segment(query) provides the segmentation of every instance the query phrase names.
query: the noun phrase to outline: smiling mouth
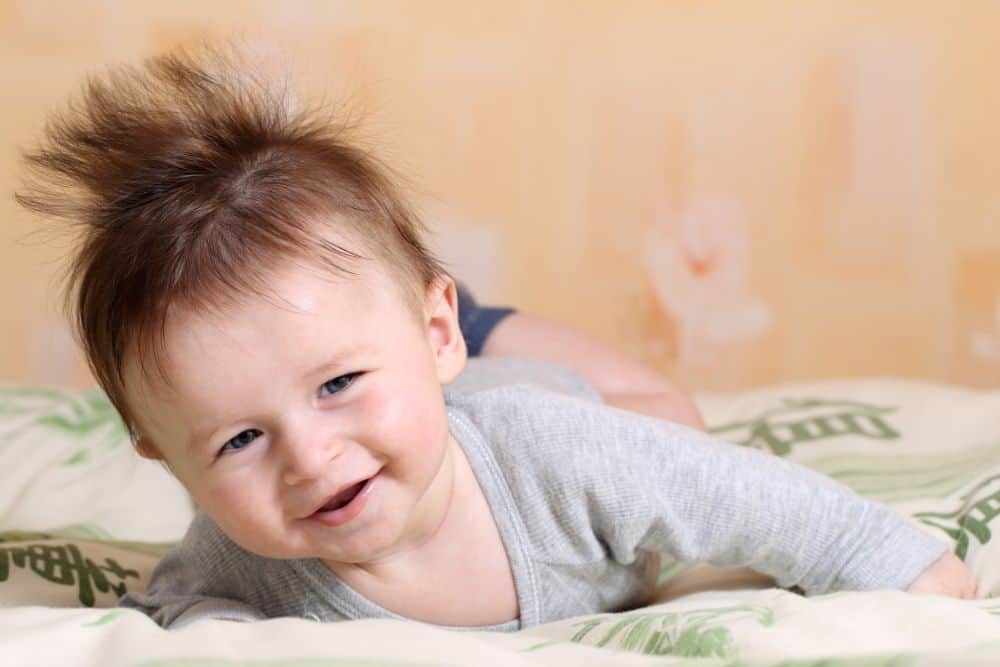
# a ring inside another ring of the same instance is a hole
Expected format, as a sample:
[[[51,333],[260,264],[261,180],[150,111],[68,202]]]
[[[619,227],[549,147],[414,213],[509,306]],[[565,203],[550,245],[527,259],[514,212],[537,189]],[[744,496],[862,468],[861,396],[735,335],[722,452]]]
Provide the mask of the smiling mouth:
[[[318,512],[324,512],[337,510],[342,508],[349,504],[358,494],[362,490],[369,480],[365,479],[348,487],[335,495],[325,504],[315,511]]]
[[[338,525],[353,518],[366,504],[366,499],[381,472],[381,467],[376,473],[368,478],[360,480],[343,488],[304,518],[319,519],[324,523],[331,525]]]

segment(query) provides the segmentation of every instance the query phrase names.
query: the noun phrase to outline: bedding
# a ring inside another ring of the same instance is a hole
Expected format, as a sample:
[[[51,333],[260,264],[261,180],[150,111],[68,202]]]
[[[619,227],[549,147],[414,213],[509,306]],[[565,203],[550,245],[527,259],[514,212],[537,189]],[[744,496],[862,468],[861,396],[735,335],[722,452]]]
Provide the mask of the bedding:
[[[697,397],[710,429],[721,438],[803,463],[893,507],[915,525],[950,542],[975,573],[983,599],[968,601],[883,591],[805,597],[772,587],[767,579],[745,570],[729,570],[664,561],[657,594],[649,606],[626,612],[573,618],[511,634],[446,631],[418,623],[384,620],[321,624],[303,619],[277,619],[251,624],[204,621],[170,633],[135,611],[111,608],[121,592],[143,588],[157,559],[180,537],[194,513],[187,495],[159,464],[136,457],[118,420],[101,392],[14,388],[0,391],[0,665],[113,665],[175,667],[222,665],[695,665],[796,666],[1000,665],[1000,546],[991,533],[1000,526],[1000,393],[900,380],[872,379],[779,386],[735,394]]]

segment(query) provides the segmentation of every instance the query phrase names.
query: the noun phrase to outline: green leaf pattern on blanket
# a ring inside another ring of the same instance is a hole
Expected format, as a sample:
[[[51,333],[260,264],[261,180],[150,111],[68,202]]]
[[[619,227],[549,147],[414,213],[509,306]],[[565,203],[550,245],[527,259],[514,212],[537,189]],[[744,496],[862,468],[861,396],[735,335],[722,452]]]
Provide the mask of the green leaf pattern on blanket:
[[[62,465],[69,466],[90,462],[102,451],[113,451],[129,441],[127,432],[117,413],[103,392],[93,390],[80,393],[66,401],[64,409],[47,415],[39,420],[39,424],[61,431],[67,436],[82,441],[92,435],[100,437],[90,437],[90,442],[75,451]]]
[[[921,512],[914,516],[927,524],[944,530],[948,536],[956,541],[956,555],[964,560],[968,552],[971,537],[975,539],[983,546],[993,537],[988,524],[1000,514],[1000,475],[994,475],[976,484],[974,488],[960,497],[959,509],[949,513]]]
[[[896,411],[896,407],[885,407],[856,401],[807,398],[803,399],[785,399],[783,406],[766,411],[756,418],[712,427],[710,433],[740,445],[769,450],[779,456],[787,456],[797,444],[812,443],[843,436],[857,436],[883,440],[900,439],[900,433],[888,423],[886,416]]]
[[[12,388],[0,388],[0,416],[5,418],[1,435],[8,437],[21,430],[43,428],[54,432],[54,437],[68,441],[78,447],[61,464],[65,466],[75,466],[93,461],[103,452],[113,451],[129,442],[129,436],[119,416],[107,397],[100,389],[94,389],[82,391],[16,387]]]
[[[891,504],[919,500],[945,500],[969,485],[984,473],[996,467],[1000,457],[1000,447],[996,445],[944,453],[908,453],[905,458],[894,454],[868,454],[853,452],[813,458],[801,458],[800,462],[849,486],[859,494]]]
[[[60,402],[66,398],[66,392],[57,389],[42,387],[0,387],[0,416],[8,416],[22,414],[28,407],[38,403],[49,404],[53,402]]]
[[[976,448],[963,448],[955,452],[909,453],[904,460],[895,454],[878,454],[853,451],[815,456],[819,449],[795,450],[797,446],[848,436],[877,440],[899,440],[902,436],[900,429],[890,421],[897,407],[853,401],[812,398],[785,398],[779,407],[763,411],[756,417],[711,428],[711,433],[739,445],[763,449],[782,457],[794,454],[797,461],[845,484],[861,495],[891,504],[932,499],[945,501],[971,485],[975,486],[953,501],[958,506],[953,512],[918,512],[914,518],[943,532],[956,542],[955,552],[961,559],[966,557],[972,539],[985,546],[993,536],[989,525],[1000,513],[1000,475],[977,481],[984,472],[995,468],[1000,456],[1000,446],[994,444]]]
[[[733,654],[731,632],[721,624],[750,617],[762,626],[774,625],[773,610],[760,606],[739,606],[679,612],[633,612],[587,619],[573,625],[580,628],[569,641],[652,655],[673,655],[707,657],[729,657]]]
[[[702,667],[916,667],[919,663],[916,656],[904,655],[891,655],[887,656],[838,657],[811,659],[798,659],[774,662],[770,661],[758,661],[748,662],[738,661],[721,665],[706,665]],[[678,665],[675,667],[689,667],[686,665]]]
[[[98,619],[84,624],[80,627],[99,627],[107,624],[124,616],[127,612],[123,610],[116,610],[102,614]]]
[[[96,601],[95,590],[102,593],[112,592],[119,597],[127,593],[126,578],[139,579],[138,571],[124,567],[112,558],[104,558],[104,563],[99,565],[91,559],[84,557],[77,544],[36,543],[16,546],[0,547],[0,583],[8,581],[13,568],[25,569],[54,584],[77,587],[79,601],[84,606],[93,607]]]

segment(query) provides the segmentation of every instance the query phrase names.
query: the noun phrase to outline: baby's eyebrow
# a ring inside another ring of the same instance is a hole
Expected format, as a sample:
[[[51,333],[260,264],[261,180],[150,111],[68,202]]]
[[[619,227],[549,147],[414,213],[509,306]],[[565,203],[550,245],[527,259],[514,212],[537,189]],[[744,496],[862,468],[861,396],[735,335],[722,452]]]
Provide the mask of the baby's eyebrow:
[[[365,351],[368,347],[366,343],[360,342],[340,349],[331,351],[328,360],[320,364],[309,371],[302,374],[302,378],[314,378],[328,374],[341,373],[345,371],[345,365],[353,358],[357,355]]]
[[[248,421],[246,415],[242,414],[234,414],[233,416],[225,415],[221,419],[212,421],[203,426],[193,429],[188,437],[185,450],[188,455],[196,455],[201,447],[210,440],[211,436],[220,431],[229,424],[233,424]]]
[[[358,355],[367,350],[369,346],[364,341],[333,351],[325,361],[307,372],[300,374],[304,380],[314,380],[330,375],[346,373],[349,362]],[[207,440],[214,433],[222,429],[220,425],[213,424],[208,426],[195,429],[189,436],[186,447],[187,454],[192,455],[196,453],[200,445]],[[235,423],[243,420],[242,416],[238,418],[226,419],[218,423]]]

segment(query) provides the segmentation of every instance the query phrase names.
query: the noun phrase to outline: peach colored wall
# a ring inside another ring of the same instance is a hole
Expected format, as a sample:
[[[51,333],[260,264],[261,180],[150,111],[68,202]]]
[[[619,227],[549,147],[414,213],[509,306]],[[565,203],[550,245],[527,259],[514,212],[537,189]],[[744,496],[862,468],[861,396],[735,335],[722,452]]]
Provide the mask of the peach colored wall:
[[[893,375],[1000,386],[1000,77],[1000,2],[971,0],[959,3],[763,1],[562,2],[191,2],[39,2],[0,0],[0,190],[0,308],[0,380],[84,384],[88,378],[56,310],[55,279],[64,251],[28,235],[40,225],[15,207],[10,196],[18,184],[17,148],[34,142],[46,111],[77,89],[83,75],[111,62],[130,61],[197,38],[243,33],[295,61],[306,87],[363,110],[368,134],[393,164],[414,178],[416,197],[437,235],[435,243],[480,295],[571,322],[661,367],[693,389],[731,389],[800,378]]]

